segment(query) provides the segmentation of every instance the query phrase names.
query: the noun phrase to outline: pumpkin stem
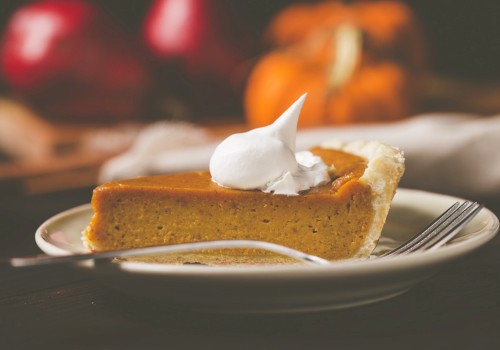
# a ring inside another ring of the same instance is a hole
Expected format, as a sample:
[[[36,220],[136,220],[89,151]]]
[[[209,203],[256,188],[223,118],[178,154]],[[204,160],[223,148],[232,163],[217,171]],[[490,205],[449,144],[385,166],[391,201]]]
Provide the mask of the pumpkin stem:
[[[335,47],[335,51],[334,63],[330,69],[328,79],[330,87],[335,90],[344,85],[352,76],[356,68],[362,52],[362,34],[360,29],[349,23],[342,23],[336,30],[334,43]]]

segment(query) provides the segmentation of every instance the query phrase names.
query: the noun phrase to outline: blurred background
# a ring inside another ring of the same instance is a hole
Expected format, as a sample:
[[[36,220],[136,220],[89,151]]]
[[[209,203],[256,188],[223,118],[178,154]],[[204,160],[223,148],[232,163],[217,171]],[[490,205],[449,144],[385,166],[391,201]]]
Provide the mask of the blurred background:
[[[154,0],[148,1],[88,0],[44,1],[4,1],[0,10],[0,193],[15,192],[36,193],[94,184],[105,161],[131,148],[145,128],[160,121],[170,130],[150,138],[168,138],[166,147],[199,145],[228,133],[269,124],[304,91],[309,93],[299,124],[300,129],[393,123],[427,112],[454,112],[488,116],[500,112],[500,20],[500,4],[495,1],[409,0],[402,1],[270,0],[235,1],[227,0]]]

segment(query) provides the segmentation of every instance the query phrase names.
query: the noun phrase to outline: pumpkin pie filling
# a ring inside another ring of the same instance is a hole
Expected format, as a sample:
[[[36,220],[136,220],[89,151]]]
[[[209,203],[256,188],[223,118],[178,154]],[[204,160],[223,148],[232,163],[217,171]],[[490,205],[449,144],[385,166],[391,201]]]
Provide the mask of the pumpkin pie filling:
[[[343,259],[352,256],[363,242],[373,215],[371,204],[371,189],[359,182],[359,172],[365,162],[359,157],[342,152],[317,148],[316,152],[341,159],[335,164],[342,170],[331,183],[312,189],[297,196],[285,196],[269,194],[258,191],[246,191],[223,188],[212,182],[209,172],[197,172],[155,176],[111,182],[96,188],[92,200],[95,215],[85,233],[87,241],[92,249],[97,251],[222,239],[246,239],[261,240],[280,244],[331,260]],[[203,252],[207,254],[246,255],[267,255],[272,253],[251,249],[227,249]]]

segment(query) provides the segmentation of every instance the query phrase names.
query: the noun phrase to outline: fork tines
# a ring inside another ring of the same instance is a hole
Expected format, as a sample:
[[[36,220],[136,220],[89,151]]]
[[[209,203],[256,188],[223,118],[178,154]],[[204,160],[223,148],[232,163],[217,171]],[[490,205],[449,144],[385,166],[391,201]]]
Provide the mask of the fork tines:
[[[400,246],[381,256],[388,256],[411,252],[418,250],[423,250],[434,249],[443,245],[453,238],[481,209],[483,205],[476,202],[464,201],[463,203],[457,202],[450,207],[446,211],[430,224],[421,232]]]

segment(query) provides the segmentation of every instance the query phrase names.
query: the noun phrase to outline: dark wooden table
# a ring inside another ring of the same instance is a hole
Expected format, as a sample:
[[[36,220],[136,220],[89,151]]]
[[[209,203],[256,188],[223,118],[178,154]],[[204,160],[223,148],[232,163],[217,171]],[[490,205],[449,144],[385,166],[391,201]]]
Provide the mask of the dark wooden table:
[[[327,312],[291,315],[219,315],[174,309],[112,291],[87,276],[77,273],[66,267],[49,267],[29,269],[9,269],[0,271],[0,349],[189,349],[193,348],[218,349],[373,349],[500,349],[500,235],[476,252],[441,271],[435,276],[402,295],[387,301],[355,308]],[[61,211],[89,201],[91,194],[90,187],[32,196],[14,195],[0,195],[0,257],[40,253],[34,242],[34,230],[47,218]],[[486,199],[486,205],[500,215],[500,198]]]

